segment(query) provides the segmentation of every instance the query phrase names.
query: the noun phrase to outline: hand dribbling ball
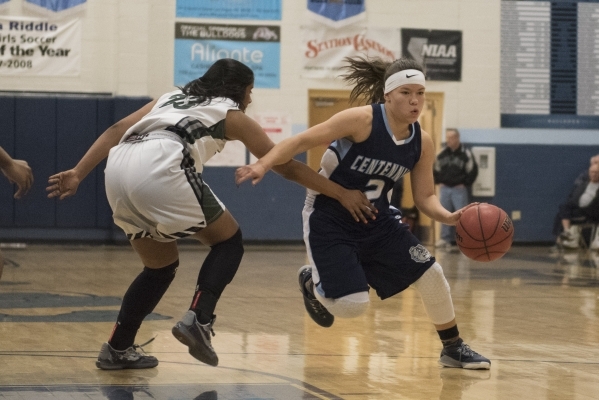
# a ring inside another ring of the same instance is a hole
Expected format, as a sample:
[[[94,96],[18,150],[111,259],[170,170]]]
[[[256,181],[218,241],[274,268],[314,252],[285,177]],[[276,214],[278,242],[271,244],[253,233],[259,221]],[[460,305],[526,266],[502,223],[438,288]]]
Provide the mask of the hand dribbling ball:
[[[469,258],[482,262],[489,262],[500,258],[509,250],[512,244],[514,231],[513,223],[504,210],[488,203],[481,203],[470,207],[463,212],[456,226],[456,243],[461,252]]]

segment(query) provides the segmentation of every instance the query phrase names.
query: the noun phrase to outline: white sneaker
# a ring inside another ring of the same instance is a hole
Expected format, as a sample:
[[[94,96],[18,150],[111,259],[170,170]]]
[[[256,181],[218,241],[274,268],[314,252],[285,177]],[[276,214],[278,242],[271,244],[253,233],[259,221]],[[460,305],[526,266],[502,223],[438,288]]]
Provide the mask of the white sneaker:
[[[573,225],[568,230],[564,231],[560,237],[563,247],[569,249],[579,249],[580,233],[579,226]]]
[[[562,246],[567,249],[578,249],[579,247],[579,240],[577,237],[576,239],[568,240],[566,240],[562,242]]]

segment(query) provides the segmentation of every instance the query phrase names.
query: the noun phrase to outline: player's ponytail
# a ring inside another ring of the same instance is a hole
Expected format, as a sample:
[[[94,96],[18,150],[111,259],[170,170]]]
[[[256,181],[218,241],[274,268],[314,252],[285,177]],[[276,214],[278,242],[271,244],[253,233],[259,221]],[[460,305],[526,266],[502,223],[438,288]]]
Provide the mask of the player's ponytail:
[[[400,58],[392,62],[386,62],[377,58],[371,59],[359,56],[354,58],[344,58],[348,65],[344,67],[348,72],[342,76],[345,81],[354,85],[350,97],[351,102],[366,100],[367,103],[384,103],[384,88],[386,79],[397,72],[404,70],[411,69],[419,70],[424,73],[424,68],[415,60],[405,57]]]
[[[366,100],[367,103],[373,103],[384,102],[384,80],[385,72],[390,63],[377,58],[371,59],[358,56],[354,58],[344,58],[348,65],[344,67],[348,72],[342,76],[345,81],[354,85],[350,95],[350,101],[353,102]]]

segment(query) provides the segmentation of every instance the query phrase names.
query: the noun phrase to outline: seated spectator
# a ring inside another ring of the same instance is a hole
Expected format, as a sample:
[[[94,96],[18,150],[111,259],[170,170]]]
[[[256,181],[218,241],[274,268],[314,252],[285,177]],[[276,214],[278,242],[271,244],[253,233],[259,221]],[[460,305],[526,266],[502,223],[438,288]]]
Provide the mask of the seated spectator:
[[[559,211],[556,217],[554,228],[554,234],[559,235],[559,239],[563,248],[575,249],[579,247],[580,237],[581,232],[576,223],[580,223],[589,221],[594,222],[599,222],[599,163],[592,163],[588,170],[589,181],[577,181],[574,186],[566,202],[560,205]],[[593,250],[599,250],[599,234],[594,238],[590,238],[591,242],[590,247]]]
[[[574,184],[587,183],[589,182],[589,174],[588,169],[585,169],[576,179],[574,183]],[[598,154],[590,158],[590,165],[597,164],[599,164],[599,154]]]

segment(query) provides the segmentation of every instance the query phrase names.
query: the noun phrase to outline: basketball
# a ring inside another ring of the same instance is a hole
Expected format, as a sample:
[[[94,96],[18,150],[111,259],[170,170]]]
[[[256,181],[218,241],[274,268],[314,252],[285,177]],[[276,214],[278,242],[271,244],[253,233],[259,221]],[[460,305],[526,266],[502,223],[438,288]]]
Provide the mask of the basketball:
[[[456,226],[456,233],[455,237],[457,246],[464,255],[474,260],[482,262],[489,262],[500,258],[509,250],[512,244],[514,231],[513,224],[505,211],[498,207],[487,203],[481,203],[465,210],[461,216]]]

